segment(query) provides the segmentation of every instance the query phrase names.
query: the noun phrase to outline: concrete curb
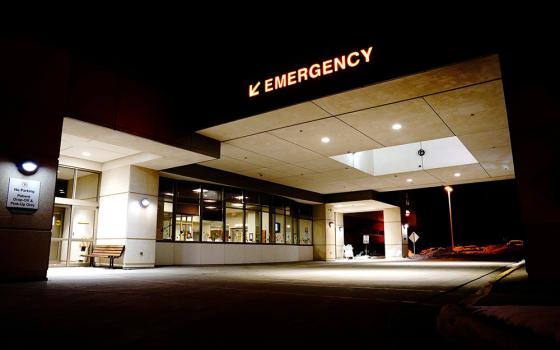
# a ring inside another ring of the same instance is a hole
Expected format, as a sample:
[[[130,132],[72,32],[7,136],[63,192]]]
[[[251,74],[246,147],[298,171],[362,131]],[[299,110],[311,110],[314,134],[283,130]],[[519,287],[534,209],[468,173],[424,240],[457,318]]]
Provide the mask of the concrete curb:
[[[537,338],[532,339],[524,334],[520,335],[515,328],[511,327],[488,318],[474,314],[472,310],[460,305],[449,304],[443,306],[437,318],[437,328],[442,335],[448,340],[468,349],[478,348],[507,349],[513,350],[534,349],[548,349],[549,347],[537,344],[540,342]]]
[[[506,271],[502,272],[496,276],[493,280],[489,281],[487,284],[480,288],[473,294],[463,299],[459,304],[466,306],[470,306],[476,304],[480,300],[487,296],[491,292],[493,285],[513,272],[518,269],[525,265],[525,260],[522,260],[519,262],[511,265]]]
[[[555,349],[554,344],[545,339],[539,338],[527,329],[511,326],[502,321],[483,315],[477,314],[473,305],[489,294],[494,284],[526,264],[523,260],[498,275],[491,281],[463,300],[458,304],[447,304],[442,307],[437,318],[437,329],[446,339],[464,348],[484,348],[521,350],[526,349]]]

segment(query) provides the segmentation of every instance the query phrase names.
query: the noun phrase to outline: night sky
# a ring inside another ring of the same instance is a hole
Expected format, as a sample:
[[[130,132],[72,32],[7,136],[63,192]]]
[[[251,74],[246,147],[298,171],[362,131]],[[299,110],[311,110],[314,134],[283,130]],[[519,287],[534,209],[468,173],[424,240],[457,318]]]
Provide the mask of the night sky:
[[[512,239],[523,239],[521,224],[518,193],[516,180],[502,180],[452,186],[451,199],[455,246],[472,244],[481,245],[505,243]],[[416,214],[416,226],[409,227],[409,232],[414,231],[421,237],[417,245],[417,250],[433,246],[451,246],[451,238],[449,220],[448,197],[443,187],[429,188],[407,191],[410,202],[410,210]]]
[[[517,184],[516,180],[502,180],[452,186],[451,200],[455,245],[484,245],[506,243],[512,239],[524,239],[521,224]],[[417,252],[423,249],[431,247],[446,247],[451,246],[451,235],[450,231],[448,198],[447,193],[442,186],[419,189],[381,193],[389,195],[386,200],[395,203],[401,203],[402,209],[410,211],[410,217],[403,217],[403,223],[409,223],[408,233],[416,232],[420,237],[416,245]],[[362,235],[383,233],[383,211],[376,212],[344,214],[345,243],[354,245],[356,252],[362,249]],[[377,248],[378,253],[382,253],[382,246],[369,248]],[[412,241],[409,247],[412,251]]]
[[[102,13],[97,17],[84,13],[74,16],[42,18],[28,26],[21,24],[9,28],[12,34],[27,36],[68,50],[81,59],[95,63],[133,79],[148,82],[173,102],[172,113],[180,128],[191,131],[335,93],[376,81],[380,81],[495,52],[504,44],[508,32],[489,19],[477,18],[477,25],[468,27],[457,26],[451,18],[438,18],[437,22],[427,20],[411,19],[401,14],[392,21],[386,20],[392,13],[361,11],[354,9],[347,14],[338,10],[329,16],[313,16],[301,8],[257,12],[243,15],[243,7],[235,7],[236,15],[211,11],[179,11],[157,8],[147,16],[137,16],[134,11],[120,18],[118,14]],[[364,47],[375,46],[373,64],[342,74],[329,76],[249,101],[246,96],[249,83]],[[451,36],[441,34],[444,27]]]

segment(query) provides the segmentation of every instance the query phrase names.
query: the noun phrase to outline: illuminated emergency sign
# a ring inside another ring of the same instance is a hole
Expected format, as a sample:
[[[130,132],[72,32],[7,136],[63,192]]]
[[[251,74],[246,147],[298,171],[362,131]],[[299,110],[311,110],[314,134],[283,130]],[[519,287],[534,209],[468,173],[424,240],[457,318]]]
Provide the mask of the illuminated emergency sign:
[[[372,47],[365,49],[361,49],[342,56],[331,58],[319,63],[315,63],[307,67],[303,67],[293,71],[272,77],[249,85],[249,97],[253,97],[258,96],[261,92],[268,93],[290,86],[302,83],[308,80],[335,73],[346,69],[354,68],[363,63],[369,63],[371,58],[372,51]]]

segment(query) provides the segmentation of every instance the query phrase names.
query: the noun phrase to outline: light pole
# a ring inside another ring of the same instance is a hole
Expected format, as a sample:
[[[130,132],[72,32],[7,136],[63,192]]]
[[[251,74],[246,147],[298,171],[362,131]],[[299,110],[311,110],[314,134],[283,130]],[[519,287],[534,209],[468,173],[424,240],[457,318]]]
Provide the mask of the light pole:
[[[452,252],[454,249],[454,236],[452,220],[452,215],[451,202],[450,195],[453,190],[454,189],[450,186],[446,186],[445,189],[446,190],[448,195],[449,215],[450,224],[451,238]]]

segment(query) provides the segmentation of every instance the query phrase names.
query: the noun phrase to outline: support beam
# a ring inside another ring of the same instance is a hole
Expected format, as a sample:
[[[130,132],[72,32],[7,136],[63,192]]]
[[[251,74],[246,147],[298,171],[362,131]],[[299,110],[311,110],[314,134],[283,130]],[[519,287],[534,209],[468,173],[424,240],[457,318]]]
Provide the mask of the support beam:
[[[313,206],[313,260],[331,261],[336,259],[335,214],[333,210],[333,205],[327,204],[323,205],[317,205]]]
[[[385,251],[385,257],[406,257],[408,250],[408,239],[402,235],[400,208],[395,208],[383,209],[384,221],[384,229]]]

